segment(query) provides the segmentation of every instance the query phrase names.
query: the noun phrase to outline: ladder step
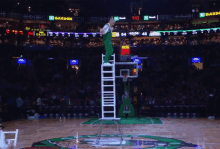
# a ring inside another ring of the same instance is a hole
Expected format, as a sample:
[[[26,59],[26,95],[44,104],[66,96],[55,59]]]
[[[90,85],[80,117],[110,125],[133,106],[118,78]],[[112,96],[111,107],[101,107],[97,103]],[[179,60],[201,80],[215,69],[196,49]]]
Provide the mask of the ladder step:
[[[113,67],[114,65],[115,64],[111,64],[107,65],[102,64],[103,67]]]
[[[103,97],[105,101],[106,98],[107,99],[114,98],[114,96],[110,97]]]
[[[116,79],[102,79],[102,81],[114,81]]]
[[[110,96],[106,97],[103,97],[104,100],[109,99],[114,99],[114,97],[108,97]]]
[[[113,104],[111,105],[102,105],[105,107],[114,107],[116,105]]]
[[[107,103],[114,102],[114,100],[108,100],[104,99],[104,103]]]
[[[102,93],[116,93],[113,91],[105,91]]]
[[[103,73],[114,73],[114,71],[103,71]]]
[[[103,77],[103,79],[114,79],[114,77]]]
[[[114,85],[103,85],[103,87],[114,87]]]
[[[104,113],[114,113],[114,111],[104,111]]]
[[[112,56],[116,55],[114,54],[115,55],[110,55]],[[103,56],[105,56],[104,54]]]

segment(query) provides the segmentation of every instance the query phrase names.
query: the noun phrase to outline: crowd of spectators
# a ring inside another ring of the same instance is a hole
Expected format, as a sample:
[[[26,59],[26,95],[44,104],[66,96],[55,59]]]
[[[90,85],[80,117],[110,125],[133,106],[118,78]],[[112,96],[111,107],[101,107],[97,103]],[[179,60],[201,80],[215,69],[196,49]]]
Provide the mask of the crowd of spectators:
[[[169,38],[165,40],[165,45],[171,45],[175,46],[180,45],[186,45],[187,43],[187,41],[185,37],[181,37],[183,38],[180,37],[178,38]],[[193,45],[194,45],[194,40],[190,43]]]
[[[133,23],[125,24],[117,24],[114,26],[114,30],[117,31],[126,31],[124,32],[131,31],[148,31],[167,30],[181,30],[196,29],[209,28],[218,27],[219,23],[217,22],[213,23],[209,23],[199,24],[186,22],[172,23],[166,23],[157,22],[153,23],[149,23],[131,24]],[[93,25],[85,24],[81,25],[80,23],[70,23],[66,24],[56,23],[54,25],[33,23],[32,24],[28,23],[20,24],[22,23],[6,21],[1,21],[0,23],[0,27],[10,29],[20,29],[20,30],[29,28],[33,30],[42,30],[61,31],[68,32],[75,31],[82,31],[82,27],[84,32],[99,32],[100,30],[104,25],[103,23],[98,25]]]
[[[19,96],[23,102],[22,107],[33,107],[36,111],[38,106],[51,106],[60,105],[60,100],[65,99],[67,105],[100,105],[101,91],[100,72],[101,54],[104,52],[102,48],[96,48],[76,48],[71,51],[64,48],[62,49],[58,48],[46,53],[26,52],[25,56],[27,60],[27,65],[18,65],[15,59],[10,57],[1,59],[1,63],[5,63],[1,67],[1,84],[5,89],[1,92],[2,100],[1,104],[6,111],[10,111],[16,104],[16,100]],[[147,50],[142,48],[135,50],[134,54],[141,56],[146,56],[150,58],[143,61],[143,68],[140,72],[137,80],[131,82],[131,98],[132,104],[136,102],[133,98],[133,88],[137,87],[139,92],[143,93],[145,99],[143,104],[182,105],[193,104],[202,105],[206,105],[209,92],[212,88],[219,89],[215,86],[220,82],[219,77],[217,74],[220,70],[219,66],[212,66],[212,64],[218,64],[220,63],[219,59],[220,53],[218,44],[210,46],[198,46],[194,47],[184,46],[180,46],[177,50],[175,46],[165,46],[149,47]],[[195,55],[203,57],[206,65],[202,68],[198,68],[189,63],[189,60]],[[120,104],[122,101],[121,97],[123,93],[123,85],[122,80],[117,80],[117,100]],[[79,60],[79,65],[77,67],[68,65],[68,60],[74,57],[74,58]],[[119,51],[120,47],[115,47],[115,52]],[[14,88],[13,91],[8,88]],[[19,108],[17,102],[17,108]]]
[[[187,39],[187,38],[183,36],[175,37],[171,37],[165,38],[164,42],[161,37],[147,38],[136,40],[138,39],[132,39],[130,43],[129,40],[124,41],[124,40],[121,41],[120,39],[114,40],[112,42],[113,46],[119,46],[125,44],[130,44],[131,46],[148,45],[159,45],[157,46],[164,45],[171,45],[175,46],[186,45],[201,45],[219,43],[220,41],[220,37],[217,33],[216,35],[209,35],[199,38],[197,36],[193,37],[188,40]],[[86,48],[95,47],[105,47],[101,38],[92,39],[88,39],[82,42],[78,39],[73,40],[59,37],[53,37],[53,39],[50,39],[48,45],[50,47],[56,47],[54,46],[63,47],[88,47]],[[23,46],[35,46],[33,45],[40,46],[47,46],[46,38],[30,37],[23,42]],[[18,44],[17,40],[5,39],[4,43],[7,44],[18,45]],[[2,40],[0,40],[0,44],[2,44]]]
[[[73,24],[66,26],[68,25],[63,26],[60,24],[56,24],[56,27],[54,29],[57,31],[61,31],[65,32],[72,31],[76,31],[77,27],[77,26]]]
[[[116,24],[114,27],[114,31],[126,31],[124,32],[131,31],[149,31],[166,30],[180,30],[195,29],[206,28],[210,28],[217,27],[218,25],[218,23],[202,24],[198,24],[180,23],[167,24],[157,23],[151,23],[149,24],[146,23],[142,24],[129,24],[131,25],[125,24]],[[97,26],[87,27],[89,29],[86,31],[91,32],[99,32],[100,30],[103,26],[99,26],[101,25]]]

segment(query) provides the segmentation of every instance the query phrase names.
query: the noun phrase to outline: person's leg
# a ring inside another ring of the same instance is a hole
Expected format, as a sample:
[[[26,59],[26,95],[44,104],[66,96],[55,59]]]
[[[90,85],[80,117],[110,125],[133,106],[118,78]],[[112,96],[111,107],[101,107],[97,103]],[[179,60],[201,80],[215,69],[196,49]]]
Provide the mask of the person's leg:
[[[109,47],[110,45],[109,54],[109,61],[111,57],[111,55],[112,55],[114,50],[112,44],[111,40],[110,39],[110,43]]]
[[[104,63],[109,63],[109,60],[111,56],[113,53],[113,49],[111,41],[111,39],[106,39],[106,41],[104,41],[105,48],[106,52],[105,56]]]
[[[109,61],[109,50],[110,52],[109,48],[110,49],[109,45],[105,42],[104,41],[106,53],[105,54],[104,63],[108,63]]]

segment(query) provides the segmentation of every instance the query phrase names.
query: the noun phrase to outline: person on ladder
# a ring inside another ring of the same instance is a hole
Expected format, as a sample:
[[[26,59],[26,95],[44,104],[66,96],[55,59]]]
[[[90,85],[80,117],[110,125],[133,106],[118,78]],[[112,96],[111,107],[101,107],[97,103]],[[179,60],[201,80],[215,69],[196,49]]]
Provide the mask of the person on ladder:
[[[112,38],[112,33],[113,27],[115,24],[115,20],[112,18],[114,17],[112,17],[109,22],[110,23],[105,24],[105,26],[101,29],[100,30],[100,34],[103,35],[103,40],[105,47],[106,52],[104,61],[104,65],[110,65],[109,60],[111,56],[113,53],[113,49],[111,40]]]

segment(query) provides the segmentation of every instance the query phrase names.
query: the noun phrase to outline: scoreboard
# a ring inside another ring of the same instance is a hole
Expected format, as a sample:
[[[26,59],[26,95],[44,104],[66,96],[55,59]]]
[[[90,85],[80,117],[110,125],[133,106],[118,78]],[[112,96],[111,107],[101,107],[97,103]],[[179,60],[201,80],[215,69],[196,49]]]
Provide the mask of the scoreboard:
[[[130,55],[130,46],[128,45],[122,45],[121,48],[121,54],[122,56],[129,55]]]

